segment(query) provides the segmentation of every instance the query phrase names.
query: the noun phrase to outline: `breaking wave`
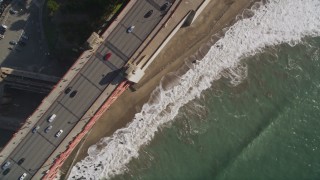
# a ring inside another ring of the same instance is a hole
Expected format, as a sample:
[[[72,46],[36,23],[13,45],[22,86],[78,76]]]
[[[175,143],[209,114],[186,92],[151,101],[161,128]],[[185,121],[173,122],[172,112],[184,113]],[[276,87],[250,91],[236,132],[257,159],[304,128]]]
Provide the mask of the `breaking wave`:
[[[244,14],[250,14],[250,18],[242,19],[237,22],[226,31],[225,35],[212,46],[207,54],[198,62],[186,64],[190,68],[183,74],[178,76],[174,82],[174,85],[168,85],[160,84],[154,91],[149,102],[143,106],[141,112],[136,114],[132,122],[125,128],[119,129],[110,137],[103,138],[95,145],[91,146],[88,150],[88,156],[73,167],[69,179],[77,179],[82,177],[86,179],[93,179],[110,178],[115,175],[123,173],[126,169],[126,165],[131,159],[139,156],[139,148],[151,141],[160,126],[172,120],[178,113],[179,108],[195,98],[199,97],[202,91],[212,86],[214,81],[219,79],[226,71],[233,80],[236,85],[245,75],[236,70],[241,59],[253,55],[262,51],[267,47],[278,45],[283,43],[287,43],[292,46],[300,42],[302,38],[308,36],[315,37],[320,35],[320,0],[271,0],[266,3],[256,3],[250,10],[246,10]]]

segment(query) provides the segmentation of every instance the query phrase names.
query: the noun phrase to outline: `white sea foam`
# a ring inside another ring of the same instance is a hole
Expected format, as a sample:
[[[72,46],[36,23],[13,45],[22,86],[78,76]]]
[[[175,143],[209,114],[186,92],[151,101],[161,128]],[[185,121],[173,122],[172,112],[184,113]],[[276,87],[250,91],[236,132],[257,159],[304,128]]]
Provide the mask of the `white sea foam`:
[[[220,78],[220,73],[226,70],[237,66],[242,58],[249,56],[261,51],[267,46],[274,46],[282,43],[297,44],[302,37],[309,36],[315,37],[320,35],[320,0],[270,0],[266,5],[260,4],[259,8],[251,8],[255,15],[250,18],[242,19],[228,29],[224,37],[219,40],[209,51],[201,61],[197,61],[196,65],[179,77],[174,86],[168,88],[161,85],[154,91],[153,100],[143,106],[141,112],[136,114],[134,120],[126,128],[120,129],[114,133],[111,137],[101,139],[99,143],[90,147],[88,151],[88,156],[83,160],[75,165],[72,170],[69,179],[76,179],[82,177],[86,179],[94,179],[109,178],[117,174],[123,173],[126,169],[125,165],[133,158],[138,157],[138,152],[140,147],[150,142],[160,126],[170,121],[177,115],[179,108],[188,102],[199,96],[202,91],[212,86],[213,81]],[[233,77],[237,76],[235,71]]]

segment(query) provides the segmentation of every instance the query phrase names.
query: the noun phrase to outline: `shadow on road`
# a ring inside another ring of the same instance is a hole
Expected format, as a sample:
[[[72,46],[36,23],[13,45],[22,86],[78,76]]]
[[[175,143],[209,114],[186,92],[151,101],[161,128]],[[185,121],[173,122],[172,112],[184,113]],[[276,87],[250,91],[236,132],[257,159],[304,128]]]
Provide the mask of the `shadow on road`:
[[[12,24],[10,27],[10,30],[14,31],[18,31],[22,29],[24,29],[26,22],[25,20],[20,20],[16,21],[13,23]]]
[[[118,69],[118,70],[113,71],[107,74],[101,79],[99,83],[101,86],[106,85],[112,83],[112,84],[116,84],[119,82],[113,82],[113,81],[117,75],[119,75],[121,73],[122,69]]]

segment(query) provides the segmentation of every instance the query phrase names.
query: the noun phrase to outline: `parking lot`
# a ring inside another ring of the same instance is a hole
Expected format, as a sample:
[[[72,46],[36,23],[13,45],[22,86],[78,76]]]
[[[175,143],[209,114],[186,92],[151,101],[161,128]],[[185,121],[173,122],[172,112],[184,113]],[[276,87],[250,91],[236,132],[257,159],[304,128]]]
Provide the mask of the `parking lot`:
[[[55,75],[58,73],[53,71],[58,68],[51,68],[57,66],[57,63],[51,58],[47,47],[46,42],[41,31],[41,23],[40,10],[39,8],[40,0],[29,1],[21,0],[13,0],[8,7],[8,11],[3,13],[2,18],[1,25],[7,26],[7,28],[4,34],[4,38],[0,40],[0,62],[1,66],[12,67],[30,71],[34,72],[38,72],[51,75]]]

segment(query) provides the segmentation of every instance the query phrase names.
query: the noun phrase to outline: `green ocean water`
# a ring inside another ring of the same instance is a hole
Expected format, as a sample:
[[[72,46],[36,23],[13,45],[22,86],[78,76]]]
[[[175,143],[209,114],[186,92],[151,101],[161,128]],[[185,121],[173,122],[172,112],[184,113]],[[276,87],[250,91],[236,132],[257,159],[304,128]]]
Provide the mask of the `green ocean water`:
[[[231,79],[223,78],[213,83],[212,88],[203,92],[201,97],[181,108],[179,114],[172,123],[161,129],[149,145],[142,147],[138,158],[131,161],[127,167],[126,173],[113,178],[116,179],[139,179],[143,180],[156,179],[216,179],[220,180],[237,179],[320,179],[320,37],[305,39],[304,42],[292,47],[286,44],[275,47],[266,48],[264,52],[259,53],[252,57],[242,60],[243,72],[247,72],[246,78],[239,84],[235,86],[231,84]]]

